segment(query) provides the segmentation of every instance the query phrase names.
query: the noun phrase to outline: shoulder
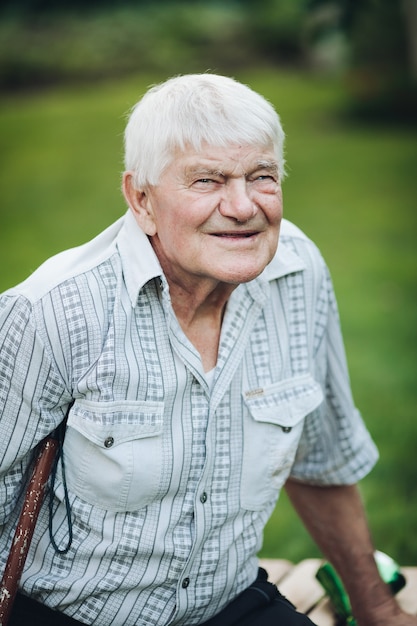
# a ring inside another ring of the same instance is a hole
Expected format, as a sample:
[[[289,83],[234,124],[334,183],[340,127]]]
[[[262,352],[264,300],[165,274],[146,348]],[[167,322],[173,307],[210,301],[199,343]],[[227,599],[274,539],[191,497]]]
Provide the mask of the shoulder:
[[[8,290],[4,295],[22,298],[34,304],[58,287],[71,283],[76,279],[93,271],[101,265],[109,261],[117,251],[116,239],[123,222],[123,217],[93,239],[82,245],[61,252],[49,258],[25,280],[16,286]]]

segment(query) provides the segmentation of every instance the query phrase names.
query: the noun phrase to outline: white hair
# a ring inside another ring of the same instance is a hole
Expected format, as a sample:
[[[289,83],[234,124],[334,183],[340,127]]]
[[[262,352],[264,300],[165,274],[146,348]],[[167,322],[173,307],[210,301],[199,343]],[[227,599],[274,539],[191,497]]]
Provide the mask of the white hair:
[[[204,74],[191,74],[175,77],[151,88],[133,108],[125,132],[125,169],[134,172],[134,184],[137,189],[142,189],[148,185],[156,185],[165,168],[171,163],[176,152],[191,149],[199,151],[204,143],[212,147],[224,147],[234,144],[254,145],[272,147],[278,163],[280,179],[284,177],[284,133],[277,112],[265,98],[247,86],[229,77],[208,73]]]

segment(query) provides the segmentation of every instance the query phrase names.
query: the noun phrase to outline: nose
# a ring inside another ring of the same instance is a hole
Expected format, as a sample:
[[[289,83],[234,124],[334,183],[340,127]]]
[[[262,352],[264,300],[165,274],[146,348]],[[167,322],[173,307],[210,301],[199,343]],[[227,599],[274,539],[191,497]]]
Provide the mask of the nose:
[[[224,189],[224,193],[219,205],[219,210],[222,215],[226,217],[232,218],[239,222],[245,222],[252,218],[256,212],[256,206],[249,196],[247,188],[246,180],[243,178],[229,180]]]

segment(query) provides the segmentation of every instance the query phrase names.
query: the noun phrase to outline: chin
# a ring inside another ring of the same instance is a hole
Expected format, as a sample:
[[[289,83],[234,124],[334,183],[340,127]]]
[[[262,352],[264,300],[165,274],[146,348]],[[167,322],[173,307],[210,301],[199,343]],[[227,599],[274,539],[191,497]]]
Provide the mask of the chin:
[[[266,266],[262,266],[261,268],[245,271],[240,269],[235,272],[230,272],[227,274],[222,276],[221,281],[225,283],[236,285],[249,282],[258,277],[262,273]]]
[[[236,285],[249,282],[259,276],[270,262],[274,255],[266,254],[264,250],[262,255],[242,255],[238,258],[235,257],[231,259],[224,258],[224,262],[220,265],[212,266],[211,271],[212,277],[221,282],[228,284]]]

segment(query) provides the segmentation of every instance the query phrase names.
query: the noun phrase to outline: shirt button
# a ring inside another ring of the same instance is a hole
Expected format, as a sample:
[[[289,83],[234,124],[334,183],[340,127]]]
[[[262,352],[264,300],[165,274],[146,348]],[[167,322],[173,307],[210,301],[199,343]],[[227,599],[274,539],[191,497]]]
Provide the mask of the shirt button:
[[[187,578],[184,578],[182,582],[182,588],[185,589],[189,586],[190,582],[190,580],[187,576]]]
[[[208,497],[206,492],[203,492],[200,496],[200,500],[202,504],[206,503]]]
[[[105,439],[104,444],[105,447],[108,448],[112,447],[114,443],[114,438],[110,436]]]
[[[287,433],[291,432],[292,428],[293,427],[282,427],[282,431],[285,433]]]

